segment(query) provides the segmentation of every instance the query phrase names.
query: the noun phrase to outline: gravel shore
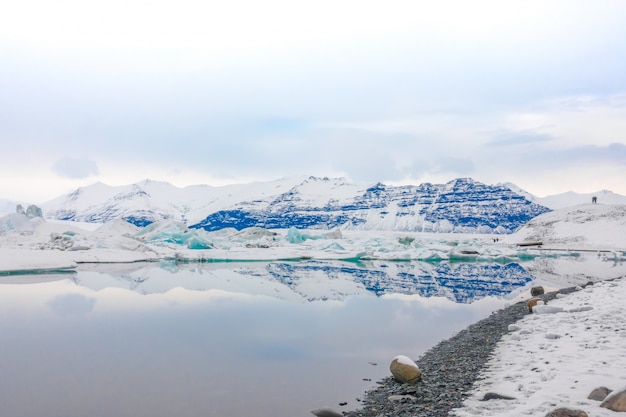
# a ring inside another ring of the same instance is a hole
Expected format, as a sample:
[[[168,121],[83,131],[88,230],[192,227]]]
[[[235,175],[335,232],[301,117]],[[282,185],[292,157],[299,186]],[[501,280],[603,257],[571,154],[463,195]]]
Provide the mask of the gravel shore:
[[[378,382],[378,387],[366,393],[362,401],[362,409],[346,413],[349,417],[407,417],[411,416],[444,417],[449,415],[450,410],[460,407],[463,400],[469,393],[483,368],[489,360],[498,342],[504,334],[508,332],[508,326],[516,322],[529,312],[525,302],[520,302],[493,313],[488,317],[470,326],[449,339],[443,341],[426,352],[416,361],[423,373],[420,381],[415,384],[402,384],[397,382],[390,376]],[[541,295],[546,301],[555,298],[557,292]],[[557,291],[563,293],[572,292],[574,287]]]

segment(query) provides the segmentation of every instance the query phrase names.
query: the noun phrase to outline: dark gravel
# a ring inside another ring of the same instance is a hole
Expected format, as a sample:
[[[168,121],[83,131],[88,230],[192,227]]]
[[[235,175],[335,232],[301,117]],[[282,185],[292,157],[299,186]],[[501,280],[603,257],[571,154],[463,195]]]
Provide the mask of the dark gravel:
[[[395,381],[391,376],[378,382],[378,387],[366,393],[362,401],[362,409],[346,413],[349,417],[441,417],[448,416],[451,409],[460,407],[463,401],[468,395],[483,368],[489,360],[499,340],[508,330],[509,325],[516,322],[529,312],[525,302],[521,302],[495,312],[488,317],[468,327],[451,338],[441,342],[426,352],[416,361],[423,373],[420,381],[415,384],[402,384]],[[400,401],[389,401],[391,395],[411,395],[417,399],[404,399]],[[547,301],[554,298],[558,292],[554,292],[539,296]],[[574,287],[557,291],[563,293],[573,292]]]

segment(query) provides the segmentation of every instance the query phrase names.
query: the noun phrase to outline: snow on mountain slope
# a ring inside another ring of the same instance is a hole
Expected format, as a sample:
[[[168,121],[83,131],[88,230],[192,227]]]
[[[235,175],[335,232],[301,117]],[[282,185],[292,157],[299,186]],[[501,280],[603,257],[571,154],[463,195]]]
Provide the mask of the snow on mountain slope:
[[[577,249],[586,248],[590,249],[597,248],[607,250],[612,248],[624,250],[624,231],[626,231],[626,205],[594,204],[584,204],[565,208],[542,214],[534,218],[512,235],[506,236],[502,240],[507,243],[515,243],[527,241],[543,242],[543,248],[556,247],[562,249],[573,248]]]
[[[276,229],[298,228],[372,230],[499,233],[509,233],[533,217],[549,209],[533,203],[503,186],[490,186],[468,179],[458,179],[442,185],[424,184],[417,186],[388,186],[380,183],[368,185],[352,183],[342,178],[292,177],[269,182],[216,187],[202,185],[179,188],[167,183],[146,180],[139,183],[120,187],[110,187],[100,183],[79,189],[68,195],[44,204],[42,208],[47,218],[101,223],[120,218],[139,226],[162,220],[180,221],[192,227],[213,231],[231,227],[239,230],[249,227]]]
[[[139,226],[147,225],[155,221],[171,219],[188,223],[198,222],[208,213],[224,209],[240,202],[243,197],[253,200],[266,198],[286,191],[297,183],[297,178],[287,178],[271,182],[240,184],[218,187],[206,185],[195,185],[182,188],[163,182],[145,180],[135,184],[120,186],[110,186],[100,183],[86,187],[82,187],[71,193],[53,200],[42,205],[46,218],[103,223],[115,219],[121,218]]]
[[[594,193],[580,193],[570,192],[539,198],[535,202],[550,208],[554,210],[592,202],[592,197],[596,197],[599,204],[626,204],[626,196],[620,195],[607,190],[602,190]]]
[[[528,200],[554,210],[593,202],[591,197],[596,197],[598,203],[605,204],[626,204],[626,196],[620,195],[608,190],[603,190],[591,193],[577,193],[572,191],[544,197],[539,197],[527,192],[516,185],[511,183],[504,183],[500,184],[510,189],[514,192],[525,197]]]
[[[189,227],[200,228],[210,231],[226,227],[238,228],[256,226],[272,229],[289,227],[329,229],[339,227],[346,230],[393,230],[398,231],[508,233],[516,229],[530,219],[548,209],[529,201],[505,187],[485,185],[467,178],[458,179],[439,185],[427,183],[419,186],[389,186],[379,183],[366,187],[359,187],[348,183],[335,184],[332,180],[312,178],[308,181],[329,182],[342,191],[349,191],[348,198],[337,199],[332,193],[325,192],[320,201],[319,194],[315,200],[318,205],[312,205],[310,196],[306,194],[308,184],[301,184],[271,201],[243,202],[229,209],[209,214],[203,221]],[[322,189],[331,191],[332,187],[325,185]],[[334,191],[340,195],[347,195]]]

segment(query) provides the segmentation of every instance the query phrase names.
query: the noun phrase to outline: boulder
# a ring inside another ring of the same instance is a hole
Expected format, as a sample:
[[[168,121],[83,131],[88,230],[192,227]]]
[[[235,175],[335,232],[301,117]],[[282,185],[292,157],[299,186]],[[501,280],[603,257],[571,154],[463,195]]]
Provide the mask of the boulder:
[[[558,408],[548,413],[545,417],[588,417],[587,413],[581,410],[574,410],[566,408]]]
[[[604,400],[600,405],[600,407],[606,408],[613,411],[620,412],[626,412],[626,390],[624,390],[612,395]]]
[[[419,381],[421,377],[422,373],[417,364],[411,359],[406,356],[402,355],[397,355],[392,361],[390,365],[390,370],[393,376],[398,382],[405,383],[413,383]]]
[[[595,389],[591,392],[587,398],[592,400],[599,401],[604,401],[608,395],[613,391],[606,387],[600,387]]]
[[[530,293],[531,291],[531,296],[534,297],[541,295],[545,293],[545,291],[544,287],[540,286],[535,286],[537,287],[532,287]]]

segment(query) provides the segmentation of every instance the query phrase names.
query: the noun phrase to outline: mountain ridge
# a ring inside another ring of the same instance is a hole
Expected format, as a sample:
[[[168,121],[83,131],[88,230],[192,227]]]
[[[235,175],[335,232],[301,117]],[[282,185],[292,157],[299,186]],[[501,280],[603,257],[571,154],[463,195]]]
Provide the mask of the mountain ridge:
[[[510,233],[535,216],[550,210],[501,185],[487,185],[468,178],[459,178],[444,184],[430,184],[393,186],[377,183],[365,185],[351,182],[343,178],[300,176],[271,181],[216,187],[205,185],[198,185],[181,188],[165,182],[145,180],[130,185],[113,187],[100,183],[80,189],[41,205],[47,218],[101,223],[121,218],[140,227],[161,220],[181,221],[192,228],[200,228],[210,231],[231,227],[239,230],[248,227],[261,227],[269,229],[295,228],[372,230],[497,233]]]

